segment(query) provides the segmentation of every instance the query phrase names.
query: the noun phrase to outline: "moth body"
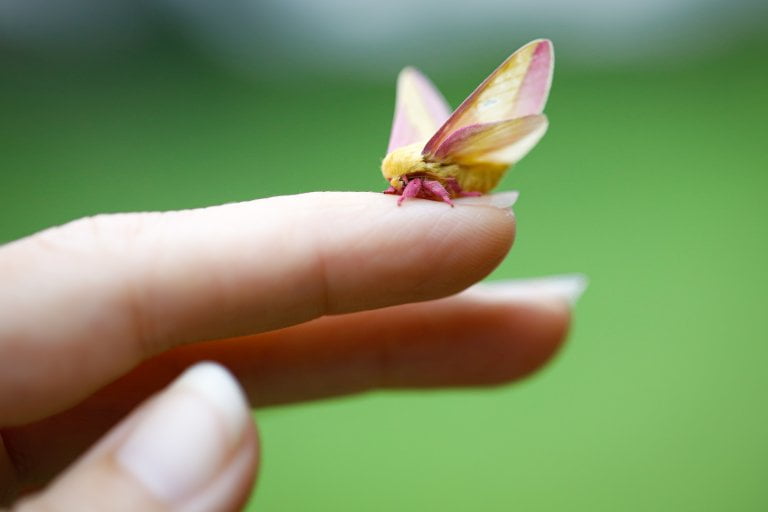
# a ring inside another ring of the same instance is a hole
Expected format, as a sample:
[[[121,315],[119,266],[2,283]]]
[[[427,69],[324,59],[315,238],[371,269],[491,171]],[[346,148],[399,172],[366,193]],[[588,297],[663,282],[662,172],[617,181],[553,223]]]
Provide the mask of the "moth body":
[[[415,143],[397,149],[388,154],[384,159],[382,163],[382,173],[384,177],[396,190],[400,190],[409,179],[417,177],[426,177],[432,179],[448,178],[453,169],[447,169],[448,166],[435,162],[427,161],[421,153],[422,143]]]
[[[483,194],[488,192],[495,187],[508,166],[490,162],[477,162],[468,165],[434,160],[422,154],[424,141],[399,148],[387,154],[382,163],[382,175],[397,192],[401,191],[409,181],[415,178],[420,178],[437,181],[450,192],[453,197],[460,196],[460,192],[452,192],[451,182],[458,184],[460,191]]]
[[[518,162],[535,146],[546,131],[548,123],[543,111],[551,84],[554,61],[551,41],[540,39],[529,43],[512,54],[468,96],[452,114],[443,96],[426,77],[414,68],[405,68],[398,77],[395,115],[387,154],[382,163],[382,172],[390,187],[384,192],[399,195],[398,205],[405,199],[417,197],[442,201],[452,204],[451,198],[487,193],[497,185],[506,170]]]

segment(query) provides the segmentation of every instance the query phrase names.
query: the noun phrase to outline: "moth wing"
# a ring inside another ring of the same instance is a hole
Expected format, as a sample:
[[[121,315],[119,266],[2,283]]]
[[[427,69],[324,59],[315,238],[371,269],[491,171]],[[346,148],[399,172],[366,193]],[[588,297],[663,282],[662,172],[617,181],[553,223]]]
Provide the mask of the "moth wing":
[[[471,93],[427,143],[423,151],[424,155],[435,155],[442,144],[456,131],[474,125],[492,123],[541,113],[544,109],[551,85],[554,61],[552,42],[543,38],[531,42],[520,48],[509,57]]]
[[[388,153],[400,147],[429,139],[445,121],[449,118],[450,110],[446,101],[442,95],[426,76],[414,68],[409,67],[402,70],[398,76],[395,113],[388,148]]]
[[[538,114],[489,123],[470,125],[453,132],[440,146],[435,155],[438,160],[453,163],[468,165],[483,163],[494,163],[508,165],[513,165],[525,156],[538,142],[547,130],[548,124],[546,116]]]

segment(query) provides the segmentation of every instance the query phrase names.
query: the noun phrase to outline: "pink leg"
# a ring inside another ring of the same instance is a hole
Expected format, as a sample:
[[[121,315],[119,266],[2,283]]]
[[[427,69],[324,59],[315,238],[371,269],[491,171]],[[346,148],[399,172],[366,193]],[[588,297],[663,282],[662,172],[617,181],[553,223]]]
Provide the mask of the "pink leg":
[[[427,190],[447,203],[453,208],[454,205],[447,190],[437,181],[431,180],[425,180],[424,185]]]
[[[385,191],[382,192],[385,194],[397,194],[398,191],[397,190],[395,187],[390,185]]]
[[[451,178],[451,179],[446,180],[446,185],[455,196],[462,197],[474,197],[483,195],[479,192],[472,192],[464,191],[458,183],[456,179]]]
[[[446,188],[448,189],[457,196],[461,194],[462,190],[458,183],[456,179],[450,178],[446,180]]]
[[[410,181],[403,190],[402,194],[397,203],[399,207],[405,199],[410,198],[417,197],[422,187],[422,180],[417,178]]]

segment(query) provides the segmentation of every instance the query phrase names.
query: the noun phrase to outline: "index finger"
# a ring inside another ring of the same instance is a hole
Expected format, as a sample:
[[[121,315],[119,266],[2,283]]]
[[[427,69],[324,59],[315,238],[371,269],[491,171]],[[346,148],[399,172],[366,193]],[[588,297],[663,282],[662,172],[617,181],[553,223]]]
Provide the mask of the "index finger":
[[[501,261],[514,239],[514,220],[508,208],[514,196],[475,198],[453,208],[432,201],[412,201],[398,208],[393,197],[366,193],[313,193],[179,212],[98,216],[40,233],[0,249],[0,278],[4,283],[0,303],[0,413],[11,424],[30,421],[70,406],[148,357],[179,344],[266,331],[310,320],[315,317],[438,298],[454,293],[481,279]]]

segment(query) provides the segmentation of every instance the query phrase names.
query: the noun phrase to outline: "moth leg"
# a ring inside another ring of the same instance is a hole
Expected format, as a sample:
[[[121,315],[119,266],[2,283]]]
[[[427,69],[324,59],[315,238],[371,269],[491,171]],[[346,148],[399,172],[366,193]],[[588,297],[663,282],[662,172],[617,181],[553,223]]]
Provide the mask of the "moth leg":
[[[462,189],[455,178],[449,178],[445,181],[446,185],[446,188],[451,192],[457,196],[461,194],[463,190]]]
[[[449,190],[456,196],[461,197],[476,197],[483,195],[479,192],[473,191],[472,192],[463,190],[455,178],[451,178],[446,181],[446,185]]]
[[[431,180],[425,180],[424,183],[425,188],[430,192],[441,199],[452,207],[455,206],[453,202],[448,191],[437,181]]]
[[[398,192],[396,188],[394,186],[390,185],[385,191],[382,192],[385,194],[397,194]]]
[[[402,194],[397,203],[399,207],[405,199],[410,198],[417,197],[421,191],[422,187],[422,180],[417,178],[412,180],[408,182],[405,188],[403,189]]]

